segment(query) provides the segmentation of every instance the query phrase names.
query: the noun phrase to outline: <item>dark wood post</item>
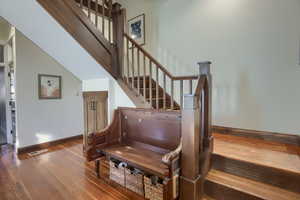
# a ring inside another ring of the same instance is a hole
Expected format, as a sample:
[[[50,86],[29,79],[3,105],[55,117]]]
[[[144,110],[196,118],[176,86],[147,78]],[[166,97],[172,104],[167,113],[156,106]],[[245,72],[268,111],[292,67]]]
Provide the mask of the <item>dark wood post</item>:
[[[210,69],[211,62],[200,62],[202,63],[198,63],[200,67],[200,75],[205,75],[206,77],[206,82],[204,90],[203,102],[204,106],[202,106],[203,124],[201,134],[202,132],[203,139],[202,150],[200,159],[201,167],[201,174],[205,177],[207,174],[211,167],[211,155],[213,150],[213,146],[212,125],[212,78],[211,74]]]
[[[114,3],[113,6],[112,13],[113,33],[113,42],[114,46],[112,56],[112,60],[114,71],[116,74],[119,79],[122,75],[124,64],[124,35],[125,31],[126,15],[126,10],[121,8],[121,5],[118,3]]]
[[[208,158],[202,155],[205,151],[205,138],[209,135],[211,135],[211,88],[210,62],[199,63],[200,67],[200,74],[198,82],[198,86],[195,94],[189,94],[184,96],[184,100],[182,112],[182,150],[181,159],[180,196],[180,200],[200,200],[203,194],[203,184],[206,174],[204,174],[203,165],[206,161],[202,159]]]
[[[200,159],[200,139],[199,135],[200,131],[200,110],[199,106],[198,99],[195,95],[185,95],[182,113],[182,141],[181,166],[181,172],[180,183],[181,187],[180,194],[180,200],[197,200],[201,199],[201,176],[199,167]]]

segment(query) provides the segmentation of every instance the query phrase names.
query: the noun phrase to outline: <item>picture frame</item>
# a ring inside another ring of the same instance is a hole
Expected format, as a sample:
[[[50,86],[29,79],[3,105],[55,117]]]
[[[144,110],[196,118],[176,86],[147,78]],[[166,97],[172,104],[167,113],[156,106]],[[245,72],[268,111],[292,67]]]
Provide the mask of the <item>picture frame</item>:
[[[62,97],[62,77],[57,75],[39,74],[38,75],[38,90],[39,98],[40,100],[53,99],[61,99]]]
[[[133,39],[140,45],[145,45],[146,41],[145,28],[145,14],[142,14],[128,20],[128,32],[129,36]]]

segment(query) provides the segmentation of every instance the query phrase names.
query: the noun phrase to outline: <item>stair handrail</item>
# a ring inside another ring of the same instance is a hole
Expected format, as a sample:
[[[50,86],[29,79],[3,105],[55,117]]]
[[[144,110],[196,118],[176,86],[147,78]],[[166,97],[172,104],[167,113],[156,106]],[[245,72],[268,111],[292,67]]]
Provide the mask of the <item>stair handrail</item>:
[[[145,60],[145,58],[149,59],[149,76],[152,77],[152,63],[157,67],[156,72],[156,106],[154,107],[158,108],[158,100],[159,102],[158,94],[160,85],[159,84],[159,69],[163,74],[163,91],[164,89],[163,98],[163,108],[166,109],[166,75],[170,79],[171,83],[170,95],[171,99],[171,109],[174,109],[176,103],[174,99],[174,81],[180,81],[180,106],[184,105],[183,104],[183,87],[184,81],[189,81],[189,94],[192,94],[193,80],[197,80],[199,76],[198,75],[184,76],[175,76],[171,74],[168,70],[140,45],[126,33],[124,33],[124,36],[126,43],[127,69],[127,75],[123,76],[125,80],[130,86],[130,82],[129,80],[130,76],[129,71],[130,71],[129,60],[129,51],[131,51],[132,61],[131,62],[132,80],[134,77],[134,64],[135,62],[134,57],[135,49],[137,49],[137,64],[140,65],[140,53],[142,53],[144,57],[143,59]],[[138,80],[136,89],[139,94],[140,92],[140,83]],[[149,90],[150,94],[149,93],[150,99],[150,105],[153,106],[151,101],[152,97],[152,90]],[[135,90],[134,82],[135,81],[131,81],[131,87]],[[146,102],[146,92],[144,87],[143,95]],[[140,69],[139,65],[137,69],[138,73],[137,76],[140,77],[139,71]],[[152,86],[152,79],[151,77],[148,84]],[[146,81],[146,79],[144,74],[144,85]],[[122,70],[124,75],[124,71],[125,65]],[[132,45],[129,48],[129,42]]]
[[[173,75],[159,62],[149,53],[140,45],[126,33],[124,33],[124,35],[130,42],[134,44],[134,47],[138,48],[141,52],[143,52],[146,56],[147,57],[163,71],[167,75],[174,80],[188,80],[192,79],[194,80],[198,79],[199,76],[192,75],[188,76],[175,76]]]

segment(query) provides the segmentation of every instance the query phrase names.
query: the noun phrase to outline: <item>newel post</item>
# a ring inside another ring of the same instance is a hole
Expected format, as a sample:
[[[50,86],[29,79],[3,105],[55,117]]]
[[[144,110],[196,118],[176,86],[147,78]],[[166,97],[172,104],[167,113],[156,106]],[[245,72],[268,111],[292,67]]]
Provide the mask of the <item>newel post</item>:
[[[204,90],[203,103],[201,104],[203,104],[201,112],[203,117],[202,117],[201,136],[203,137],[202,142],[203,140],[202,145],[201,149],[202,149],[200,160],[200,168],[202,176],[206,176],[209,171],[211,167],[211,155],[213,151],[213,145],[212,124],[212,83],[211,66],[211,62],[207,61],[209,62],[202,62],[198,63],[200,68],[200,75],[206,76],[206,82]]]
[[[204,99],[211,94],[201,96],[202,91],[196,91],[196,94],[189,94],[184,96],[184,100],[182,112],[182,142],[181,165],[180,188],[180,200],[198,200],[202,198],[203,192],[203,183],[205,177],[202,170],[202,160],[204,149],[204,133],[206,128],[210,122],[207,117],[206,111],[212,110],[209,108],[204,108],[211,105],[203,102],[203,98]],[[200,67],[200,73],[199,80],[198,84],[200,84],[200,78],[204,76],[206,77],[210,76],[210,62],[202,62],[204,63],[199,63]],[[204,95],[206,92],[204,86]]]
[[[112,13],[113,33],[113,40],[114,46],[112,56],[112,64],[113,62],[114,71],[116,74],[118,78],[120,78],[122,74],[124,63],[124,38],[126,19],[126,11],[124,8],[122,9],[120,4],[119,3],[115,3],[113,4]]]

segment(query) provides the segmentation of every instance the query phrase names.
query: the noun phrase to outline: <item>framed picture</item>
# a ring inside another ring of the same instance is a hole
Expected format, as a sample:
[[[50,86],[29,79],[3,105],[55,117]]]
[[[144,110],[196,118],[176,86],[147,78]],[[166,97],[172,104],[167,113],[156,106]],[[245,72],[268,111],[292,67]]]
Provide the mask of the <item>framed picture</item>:
[[[39,99],[61,99],[62,95],[62,80],[61,76],[51,75],[39,74],[38,77],[39,96]]]
[[[131,37],[133,39],[140,45],[144,45],[145,43],[145,14],[142,14],[138,16],[133,18],[128,21],[128,33]]]

